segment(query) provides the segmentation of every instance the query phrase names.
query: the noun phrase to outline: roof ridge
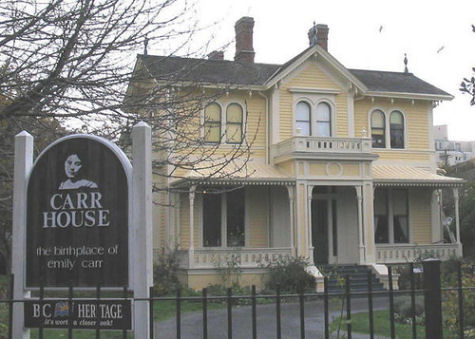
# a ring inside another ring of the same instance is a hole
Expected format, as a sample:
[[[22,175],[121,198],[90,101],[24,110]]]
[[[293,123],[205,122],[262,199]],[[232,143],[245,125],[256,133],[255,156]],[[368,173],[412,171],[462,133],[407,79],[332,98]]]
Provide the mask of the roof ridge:
[[[171,55],[167,56],[168,55],[154,55],[146,54],[148,55],[141,54],[137,54],[137,57],[145,57],[166,58],[172,58],[188,60],[204,61],[215,62],[222,62],[240,64],[253,65],[262,65],[269,66],[280,67],[283,65],[282,64],[260,63],[255,62],[253,63],[246,63],[238,62],[233,60],[219,59],[195,58],[191,57],[187,57]]]

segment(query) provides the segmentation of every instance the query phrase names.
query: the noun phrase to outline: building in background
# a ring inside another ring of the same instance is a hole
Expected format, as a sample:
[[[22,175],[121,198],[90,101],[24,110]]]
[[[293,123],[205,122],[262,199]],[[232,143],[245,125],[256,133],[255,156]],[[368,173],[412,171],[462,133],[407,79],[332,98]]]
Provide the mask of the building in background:
[[[452,166],[465,161],[475,158],[475,141],[454,141],[448,139],[448,125],[436,125],[433,129],[436,153],[437,157],[437,162],[439,166]]]
[[[192,123],[202,128],[195,134],[199,147],[182,151],[179,155],[168,154],[165,148],[155,154],[155,159],[181,157],[183,162],[191,161],[208,148],[214,152],[189,171],[166,164],[155,177],[157,184],[165,189],[155,193],[155,199],[164,203],[154,209],[154,248],[157,255],[167,248],[177,248],[180,261],[180,279],[188,286],[196,289],[220,282],[221,270],[238,267],[240,271],[240,283],[262,285],[268,264],[286,257],[297,256],[308,258],[311,263],[309,270],[319,277],[318,265],[333,264],[365,265],[382,275],[386,271],[383,265],[413,261],[427,253],[445,259],[461,255],[459,232],[451,243],[444,243],[440,209],[441,188],[451,188],[458,209],[458,188],[464,184],[462,179],[438,175],[434,148],[433,109],[438,101],[453,99],[451,95],[418,78],[407,70],[400,72],[347,69],[328,52],[328,25],[317,25],[308,30],[309,46],[282,65],[254,63],[253,33],[254,19],[245,17],[236,22],[236,52],[234,60],[225,60],[222,51],[212,52],[206,60],[168,56],[138,55],[135,70],[149,77],[129,86],[129,97],[155,86],[167,86],[167,79],[173,77],[175,84],[166,95],[153,100],[173,100],[185,91],[210,94],[213,98],[202,104]],[[222,157],[235,152],[243,144],[249,144],[249,152],[238,159],[219,167]],[[175,126],[171,121],[170,128],[177,136],[188,130],[186,124]],[[159,110],[151,114],[161,115]]]

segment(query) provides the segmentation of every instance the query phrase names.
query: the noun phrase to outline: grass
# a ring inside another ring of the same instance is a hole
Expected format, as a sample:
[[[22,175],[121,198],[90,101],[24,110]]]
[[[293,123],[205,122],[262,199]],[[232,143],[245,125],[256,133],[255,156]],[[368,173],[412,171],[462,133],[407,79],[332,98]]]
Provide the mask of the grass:
[[[169,301],[154,301],[154,321],[163,321],[176,316],[176,302],[171,300]],[[181,302],[181,313],[184,313],[198,311],[202,311],[202,301],[188,301],[186,300]],[[209,310],[218,309],[226,307],[226,303],[209,303],[208,301],[207,308]]]
[[[374,311],[374,334],[387,337],[390,337],[390,333],[389,310]],[[352,314],[351,320],[352,332],[364,334],[369,334],[369,314],[365,312]],[[409,324],[403,324],[395,322],[395,326],[396,338],[412,338],[412,326]],[[345,332],[347,323],[346,324],[346,319],[335,319],[330,325],[330,329],[332,333],[335,332],[340,324],[340,333]],[[417,338],[425,338],[425,327],[421,325],[417,325]],[[444,328],[443,333],[444,338],[455,338],[456,335]]]

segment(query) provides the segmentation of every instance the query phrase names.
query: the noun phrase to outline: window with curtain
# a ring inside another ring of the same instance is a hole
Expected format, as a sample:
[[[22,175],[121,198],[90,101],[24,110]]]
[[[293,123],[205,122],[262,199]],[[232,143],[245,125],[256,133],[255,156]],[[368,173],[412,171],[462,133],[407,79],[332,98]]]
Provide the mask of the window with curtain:
[[[371,115],[371,126],[372,148],[385,148],[386,146],[385,137],[386,139],[385,128],[385,117],[383,112],[379,110],[374,110]]]
[[[409,241],[408,213],[408,201],[407,190],[397,189],[392,191],[393,217],[393,225],[394,239],[394,243],[408,243]]]
[[[242,107],[238,104],[233,103],[233,104],[228,105],[226,113],[226,139],[227,143],[241,143],[243,136],[243,112]]]
[[[310,136],[311,134],[311,119],[310,121],[311,112],[310,105],[303,101],[301,101],[297,103],[296,110],[296,130],[301,132],[300,133],[299,135],[306,136]]]
[[[317,125],[317,136],[322,137],[330,137],[331,135],[331,108],[329,104],[325,103],[320,103],[317,107],[317,115],[316,119]]]
[[[404,148],[404,118],[402,113],[398,111],[393,111],[390,116],[390,140],[391,148]]]

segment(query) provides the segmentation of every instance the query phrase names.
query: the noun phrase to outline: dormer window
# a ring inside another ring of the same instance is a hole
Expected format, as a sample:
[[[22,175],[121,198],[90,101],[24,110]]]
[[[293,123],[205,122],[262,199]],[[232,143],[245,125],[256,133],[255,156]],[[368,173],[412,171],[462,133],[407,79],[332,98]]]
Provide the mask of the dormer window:
[[[239,104],[233,103],[228,106],[226,112],[226,139],[227,143],[235,143],[237,144],[242,142],[243,132],[243,109]]]
[[[404,119],[403,114],[399,111],[393,111],[390,116],[390,142],[391,148],[400,148],[400,149],[404,148]]]
[[[204,140],[209,143],[219,143],[221,139],[221,107],[216,103],[212,103],[207,105],[205,109],[204,120]]]
[[[331,135],[331,110],[330,106],[326,103],[320,103],[317,107],[317,115],[316,119],[317,131],[317,136],[322,137],[330,137]]]
[[[309,104],[303,101],[299,101],[296,107],[296,129],[300,132],[299,135],[304,136],[310,136],[311,134],[311,122],[310,118],[311,114],[311,109]]]
[[[371,115],[371,126],[372,148],[385,148],[386,146],[385,137],[386,139],[385,126],[385,117],[384,113],[380,110],[374,110]]]

